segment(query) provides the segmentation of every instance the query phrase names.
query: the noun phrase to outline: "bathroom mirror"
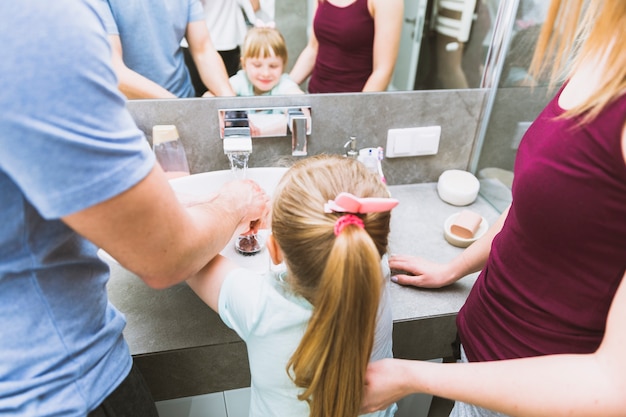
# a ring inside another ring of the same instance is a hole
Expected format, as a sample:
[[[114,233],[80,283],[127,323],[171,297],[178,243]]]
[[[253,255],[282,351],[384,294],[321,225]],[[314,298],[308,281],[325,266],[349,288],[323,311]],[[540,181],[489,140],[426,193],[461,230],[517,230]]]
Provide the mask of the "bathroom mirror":
[[[517,0],[461,0],[445,1],[446,5],[457,10],[445,10],[441,6],[442,0],[405,0],[399,52],[389,91],[402,91],[435,89],[480,88],[498,10],[500,3],[512,2]],[[276,26],[283,34],[287,42],[289,60],[286,72],[289,71],[306,45],[311,28],[312,12],[316,0],[299,1],[275,0],[274,6]],[[458,41],[464,31],[468,34],[466,42]],[[448,36],[439,36],[445,32]],[[437,17],[444,14],[443,19]]]
[[[493,41],[498,11],[505,3],[514,3],[520,0],[453,0],[445,3],[473,4],[474,8],[469,19],[462,19],[463,12],[454,11],[445,16],[452,22],[462,20],[469,23],[469,39],[465,42],[456,42],[454,36],[444,37],[438,36],[436,4],[443,0],[405,0],[403,24],[399,51],[395,69],[388,91],[400,91],[446,89],[460,89],[488,87],[483,81],[488,65],[487,60]],[[274,0],[274,14],[276,25],[287,41],[289,60],[286,71],[289,71],[306,45],[311,28],[311,10],[315,0],[300,1]]]
[[[295,107],[271,107],[249,108],[238,108],[222,109],[218,110],[218,115],[220,127],[220,138],[222,139],[230,133],[237,135],[241,135],[242,129],[249,128],[250,137],[258,138],[261,137],[278,137],[298,134],[303,135],[310,135],[312,130],[311,113],[311,108],[308,106]],[[296,131],[301,128],[301,132]]]

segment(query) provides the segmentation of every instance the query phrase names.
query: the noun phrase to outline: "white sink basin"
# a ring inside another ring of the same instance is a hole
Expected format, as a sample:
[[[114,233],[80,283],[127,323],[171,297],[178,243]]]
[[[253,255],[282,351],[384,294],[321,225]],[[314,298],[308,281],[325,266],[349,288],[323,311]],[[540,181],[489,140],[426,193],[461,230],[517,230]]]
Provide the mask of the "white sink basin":
[[[171,187],[177,192],[201,197],[210,195],[218,191],[223,184],[235,179],[235,175],[229,170],[222,170],[195,174],[170,180]],[[261,230],[257,236],[262,246],[262,251],[251,256],[244,256],[236,251],[234,246],[237,236],[233,237],[227,246],[221,251],[222,255],[236,262],[243,267],[261,272],[267,271],[270,267],[270,260],[268,252],[264,245],[269,230]],[[248,168],[246,177],[255,181],[271,196],[277,184],[288,168],[278,167],[262,167],[260,168]],[[105,261],[116,262],[112,257],[102,250],[98,253]]]
[[[217,192],[224,183],[231,181],[235,179],[235,174],[228,170],[221,170],[202,173],[191,175],[170,180],[171,186],[178,192],[191,194],[201,196],[205,196]],[[281,178],[287,170],[287,168],[277,167],[263,167],[259,168],[248,168],[246,177],[255,181],[269,194],[271,194]]]

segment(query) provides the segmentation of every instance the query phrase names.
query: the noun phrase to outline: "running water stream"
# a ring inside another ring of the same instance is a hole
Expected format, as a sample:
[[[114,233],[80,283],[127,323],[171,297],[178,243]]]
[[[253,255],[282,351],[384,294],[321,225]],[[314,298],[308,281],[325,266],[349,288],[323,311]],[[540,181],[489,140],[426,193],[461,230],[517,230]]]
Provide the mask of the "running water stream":
[[[257,234],[252,234],[248,235],[241,235],[236,239],[235,248],[238,253],[245,256],[251,256],[261,252],[261,246]],[[229,152],[227,155],[230,161],[231,169],[236,179],[247,179],[247,174],[248,162],[250,154],[249,152]]]

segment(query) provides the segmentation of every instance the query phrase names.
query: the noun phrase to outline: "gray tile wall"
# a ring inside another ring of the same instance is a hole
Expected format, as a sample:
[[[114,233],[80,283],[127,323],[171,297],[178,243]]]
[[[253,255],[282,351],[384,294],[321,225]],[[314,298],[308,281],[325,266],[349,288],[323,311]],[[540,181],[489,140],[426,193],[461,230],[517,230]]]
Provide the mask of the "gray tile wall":
[[[150,142],[152,126],[159,124],[176,124],[187,153],[192,173],[229,169],[227,158],[224,154],[218,126],[218,109],[281,106],[312,106],[312,132],[308,140],[309,154],[329,153],[343,154],[345,144],[351,136],[357,136],[358,148],[386,146],[388,129],[439,125],[443,128],[437,155],[388,159],[383,160],[383,168],[389,185],[430,182],[435,182],[443,171],[449,169],[468,169],[478,124],[487,90],[475,89],[471,90],[453,90],[311,95],[275,97],[244,97],[164,100],[134,100],[128,102],[128,107],[135,120]],[[253,138],[253,150],[249,166],[276,166],[291,158],[291,137]]]

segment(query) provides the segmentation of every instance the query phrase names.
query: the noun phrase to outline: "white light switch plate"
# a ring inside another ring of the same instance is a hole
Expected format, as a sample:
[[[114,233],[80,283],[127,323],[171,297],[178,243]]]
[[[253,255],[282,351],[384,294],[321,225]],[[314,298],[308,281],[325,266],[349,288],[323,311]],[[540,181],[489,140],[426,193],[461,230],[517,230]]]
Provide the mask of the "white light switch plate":
[[[429,126],[427,127],[406,128],[398,129],[389,129],[388,133],[386,149],[386,157],[390,158],[414,156],[432,155],[437,154],[441,132],[441,126]]]

